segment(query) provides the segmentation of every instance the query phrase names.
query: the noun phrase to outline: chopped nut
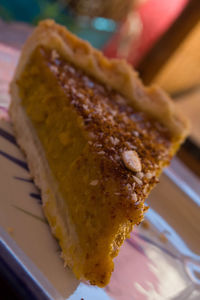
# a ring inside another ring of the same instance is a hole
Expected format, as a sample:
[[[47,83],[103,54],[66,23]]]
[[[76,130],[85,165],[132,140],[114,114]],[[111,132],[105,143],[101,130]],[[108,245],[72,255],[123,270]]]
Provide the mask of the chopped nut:
[[[144,188],[143,189],[143,193],[146,194],[147,193],[149,188],[149,184],[146,184]]]
[[[152,172],[148,171],[145,175],[146,178],[150,180],[154,175],[154,172]]]
[[[115,137],[110,136],[110,140],[113,145],[117,145],[119,143],[119,139]]]
[[[142,179],[141,181],[138,177],[134,176],[133,177],[134,181],[139,185],[142,185],[143,184]]]
[[[84,104],[83,105],[84,110],[88,111],[89,108],[88,105]]]
[[[130,149],[136,150],[138,148],[136,146],[127,141],[126,140],[125,144],[129,150]]]
[[[56,75],[58,72],[58,68],[56,66],[52,65],[50,67],[51,71],[55,73]]]
[[[92,186],[96,186],[98,184],[98,180],[94,180],[90,182],[91,187]]]
[[[132,200],[135,202],[138,200],[136,192],[135,194],[134,192],[131,196]]]
[[[95,143],[95,145],[94,146],[98,148],[101,148],[102,146],[102,144]]]
[[[135,175],[140,179],[142,179],[144,177],[144,173],[143,172],[139,172]]]
[[[72,67],[68,65],[65,65],[64,68],[65,71],[68,71],[73,74],[75,73],[75,69]]]
[[[82,99],[84,98],[84,95],[81,93],[79,92],[75,95],[78,97]]]
[[[105,153],[105,151],[101,151],[97,152],[99,155],[104,155]]]
[[[76,96],[76,89],[72,86],[71,89],[72,94],[75,96]],[[69,82],[70,85],[72,85],[74,84],[72,79],[70,79]]]
[[[128,183],[126,186],[127,190],[132,190],[132,188],[131,184]]]
[[[136,172],[141,172],[142,168],[141,164],[140,159],[136,151],[132,150],[128,151],[124,151],[122,154],[122,158],[125,165],[129,170]]]
[[[132,131],[132,134],[137,137],[139,136],[139,132],[137,131]]]
[[[132,145],[131,148],[135,150],[137,150],[137,147],[134,145]]]

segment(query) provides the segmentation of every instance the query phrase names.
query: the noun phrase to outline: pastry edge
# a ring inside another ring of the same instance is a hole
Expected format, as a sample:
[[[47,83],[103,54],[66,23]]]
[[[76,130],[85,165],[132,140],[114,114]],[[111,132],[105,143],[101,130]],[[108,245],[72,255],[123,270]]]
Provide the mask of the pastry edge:
[[[48,48],[57,50],[64,58],[83,70],[103,83],[110,86],[115,90],[120,93],[128,100],[130,105],[132,105],[154,117],[169,129],[174,138],[177,143],[181,143],[189,133],[189,124],[187,120],[177,109],[173,102],[165,92],[157,86],[145,87],[140,80],[137,73],[133,69],[125,60],[117,59],[108,59],[99,51],[94,48],[87,42],[80,39],[71,33],[63,26],[57,24],[52,20],[46,20],[39,23],[33,33],[26,42],[23,48],[22,53],[11,86],[15,83],[20,76],[29,60],[29,57],[37,46],[45,46]]]

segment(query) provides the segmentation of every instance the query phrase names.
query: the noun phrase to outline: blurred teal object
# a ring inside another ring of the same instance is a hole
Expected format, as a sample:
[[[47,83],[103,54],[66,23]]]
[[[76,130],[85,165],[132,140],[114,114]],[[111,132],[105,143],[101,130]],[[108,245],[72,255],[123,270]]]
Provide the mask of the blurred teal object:
[[[118,26],[117,22],[111,19],[100,17],[79,16],[70,10],[66,4],[62,3],[62,1],[46,0],[0,0],[0,17],[6,21],[17,21],[30,23],[36,25],[39,21],[43,19],[50,18],[54,19],[55,21],[68,27],[68,29],[83,39],[89,41],[94,47],[98,48],[102,48],[108,41],[116,30]]]
[[[4,18],[3,12],[8,15],[10,20],[20,21],[25,22],[32,23],[35,17],[40,14],[40,10],[39,1],[33,0],[0,0],[0,17]]]
[[[114,20],[107,19],[100,17],[93,18],[82,16],[77,16],[73,18],[69,17],[67,22],[66,24],[69,29],[77,35],[83,39],[89,41],[94,47],[98,48],[102,48],[102,46],[106,44],[116,30],[117,28],[117,24]]]

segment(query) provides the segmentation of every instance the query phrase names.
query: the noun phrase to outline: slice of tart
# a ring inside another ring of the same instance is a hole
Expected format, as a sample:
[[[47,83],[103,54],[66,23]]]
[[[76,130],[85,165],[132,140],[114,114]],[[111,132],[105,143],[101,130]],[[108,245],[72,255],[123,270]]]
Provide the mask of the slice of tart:
[[[170,160],[188,133],[188,126],[186,121],[176,110],[170,99],[157,87],[148,88],[144,87],[131,67],[122,60],[109,60],[86,42],[77,38],[63,27],[48,19],[40,23],[24,46],[11,87],[11,99],[10,113],[19,145],[25,152],[30,170],[36,184],[41,190],[44,212],[54,235],[58,240],[62,250],[62,256],[65,262],[73,271],[77,278],[87,280],[93,285],[105,286],[109,281],[113,268],[113,259],[117,254],[122,243],[129,235],[134,226],[142,221],[145,210],[144,200],[157,182],[163,167],[169,164]]]

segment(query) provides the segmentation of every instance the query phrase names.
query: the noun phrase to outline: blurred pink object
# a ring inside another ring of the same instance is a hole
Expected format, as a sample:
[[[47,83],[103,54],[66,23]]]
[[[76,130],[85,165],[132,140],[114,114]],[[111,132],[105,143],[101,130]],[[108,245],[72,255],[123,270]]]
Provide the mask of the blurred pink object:
[[[109,285],[105,288],[107,292],[111,295],[113,299],[119,300],[130,299],[136,299],[145,300],[149,299],[147,296],[149,289],[153,290],[155,295],[159,295],[159,280],[154,269],[156,269],[156,266],[152,260],[148,256],[146,252],[145,253],[146,246],[145,242],[138,238],[137,233],[137,228],[136,228],[130,239],[126,240],[120,251],[120,255],[115,259],[115,270],[111,278]]]
[[[104,53],[109,57],[122,57],[126,59],[136,67],[145,55],[151,48],[158,39],[164,34],[173,22],[179,15],[182,11],[189,0],[175,0],[171,1],[167,0],[147,0],[139,6],[138,10],[130,13],[118,32],[114,36],[108,44],[104,48]]]

